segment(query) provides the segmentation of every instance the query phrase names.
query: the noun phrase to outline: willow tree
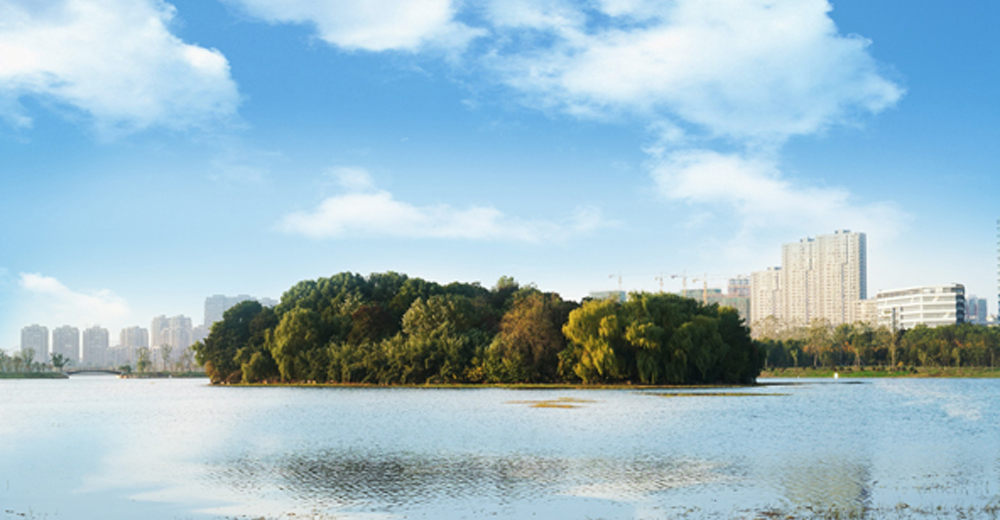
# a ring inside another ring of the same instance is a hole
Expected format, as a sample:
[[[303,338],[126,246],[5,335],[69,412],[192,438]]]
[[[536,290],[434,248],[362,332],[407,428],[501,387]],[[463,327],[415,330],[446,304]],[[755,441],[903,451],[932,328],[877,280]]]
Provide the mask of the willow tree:
[[[577,360],[572,371],[585,383],[620,380],[622,376],[623,364],[617,353],[623,340],[621,324],[618,315],[620,304],[615,300],[586,301],[581,307],[570,313],[569,318],[563,329]]]

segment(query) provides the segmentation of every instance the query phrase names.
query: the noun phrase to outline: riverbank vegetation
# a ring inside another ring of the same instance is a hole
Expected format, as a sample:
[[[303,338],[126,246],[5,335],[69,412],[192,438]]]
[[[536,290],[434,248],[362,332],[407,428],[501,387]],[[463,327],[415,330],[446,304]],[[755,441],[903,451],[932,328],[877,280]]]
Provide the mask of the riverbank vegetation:
[[[632,293],[625,303],[614,300],[587,300],[580,304],[503,277],[492,289],[466,283],[439,284],[391,272],[366,276],[348,273],[300,283],[288,290],[274,309],[248,300],[226,311],[223,320],[214,324],[207,339],[194,345],[197,360],[214,383],[302,382],[393,385],[405,384],[547,383],[596,384],[750,384],[756,379],[762,358],[735,310],[670,294]]]
[[[828,368],[850,366],[859,373],[866,367],[888,375],[905,375],[909,373],[931,373],[933,369],[948,367],[964,368],[968,367],[995,368],[1000,362],[1000,328],[970,324],[961,324],[931,328],[919,325],[909,330],[892,331],[885,327],[875,327],[865,324],[848,324],[832,327],[817,321],[809,327],[800,329],[778,337],[757,340],[764,357],[765,368],[824,367]]]
[[[0,379],[66,379],[68,376],[60,372],[44,371],[40,372],[0,372]]]

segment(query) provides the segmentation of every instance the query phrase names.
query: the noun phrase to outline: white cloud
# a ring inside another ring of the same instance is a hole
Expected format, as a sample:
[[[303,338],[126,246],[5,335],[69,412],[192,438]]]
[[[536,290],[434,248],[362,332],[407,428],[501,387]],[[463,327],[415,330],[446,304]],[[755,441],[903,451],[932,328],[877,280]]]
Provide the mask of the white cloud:
[[[32,309],[31,314],[44,316],[47,320],[55,320],[65,323],[82,324],[98,324],[123,319],[129,315],[130,310],[126,301],[106,289],[90,293],[73,291],[54,278],[35,273],[20,273],[19,286],[32,297],[34,301],[21,303]]]
[[[856,202],[849,191],[840,188],[804,186],[786,180],[773,160],[768,158],[724,154],[707,150],[688,150],[669,154],[661,158],[652,166],[652,177],[664,199],[686,202],[702,208],[731,208],[740,218],[744,231],[749,232],[779,228],[797,230],[807,235],[847,228],[876,233],[884,239],[896,236],[910,217],[892,203],[884,202],[865,204]]]
[[[860,37],[840,34],[829,14],[832,8],[828,0],[599,0],[592,2],[557,0],[487,0],[461,12],[480,25],[474,28],[456,19],[465,3],[458,0],[228,0],[253,16],[274,23],[312,23],[323,40],[344,49],[421,51],[431,44],[463,49],[472,38],[483,37],[486,43],[467,58],[479,61],[492,76],[522,95],[527,104],[591,118],[629,112],[652,121],[670,121],[713,137],[779,144],[790,136],[810,134],[851,119],[859,113],[876,113],[896,103],[904,89],[884,77],[868,51],[869,41]]]
[[[0,95],[0,116],[19,126],[30,126],[31,119],[17,101],[21,97],[32,96],[57,106],[68,106],[87,114],[101,132],[110,133],[137,130],[152,126],[183,128],[205,125],[233,115],[239,102],[237,87],[230,76],[228,61],[219,51],[185,43],[169,32],[168,26],[175,14],[174,7],[159,0],[60,0],[45,2],[26,0],[0,0]]]
[[[355,167],[339,167],[331,170],[329,174],[335,178],[340,186],[345,190],[349,192],[363,192],[375,189],[374,181],[369,173],[366,169]]]
[[[609,225],[596,208],[581,208],[567,222],[528,221],[506,216],[496,208],[484,206],[473,206],[462,209],[443,204],[428,206],[418,206],[397,200],[390,192],[376,189],[369,174],[361,168],[340,168],[335,171],[347,193],[326,198],[314,211],[298,211],[285,216],[277,226],[280,231],[316,239],[354,237],[383,237],[494,240],[536,243],[547,240],[560,240]]]
[[[586,23],[586,18],[583,12],[571,4],[561,0],[492,0],[486,6],[486,13],[492,24],[499,28],[552,30],[566,35],[570,35],[578,31],[580,26]]]
[[[600,116],[625,111],[654,119],[673,119],[715,136],[780,143],[789,136],[810,134],[851,118],[856,112],[878,112],[895,103],[902,96],[902,88],[880,75],[877,64],[868,52],[869,42],[861,37],[840,35],[829,15],[830,5],[826,0],[681,0],[652,4],[635,0],[605,0],[600,6],[612,21],[602,26],[586,25],[585,18],[562,15],[547,25],[539,20],[553,20],[537,12],[522,15],[522,27],[537,27],[550,33],[552,43],[546,47],[514,45],[498,50],[490,65],[500,71],[502,81],[528,96],[528,102],[582,116]],[[512,25],[508,15],[492,17],[497,25]],[[575,27],[566,27],[571,20],[577,20]]]
[[[483,32],[453,20],[457,10],[457,4],[451,0],[229,0],[231,4],[239,5],[250,15],[271,23],[313,24],[321,39],[333,45],[350,50],[381,51],[393,50],[416,51],[426,47],[462,48],[473,38]]]

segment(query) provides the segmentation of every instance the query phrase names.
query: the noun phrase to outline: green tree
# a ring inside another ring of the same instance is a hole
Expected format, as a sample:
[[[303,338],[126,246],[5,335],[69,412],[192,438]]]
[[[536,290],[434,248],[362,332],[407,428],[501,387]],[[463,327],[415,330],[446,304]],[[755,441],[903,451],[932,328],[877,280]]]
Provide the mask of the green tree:
[[[278,367],[279,373],[282,381],[306,381],[312,370],[310,366],[311,351],[321,348],[322,337],[320,316],[316,311],[306,308],[295,308],[283,315],[269,342],[271,355]]]
[[[822,356],[831,352],[832,343],[830,327],[827,321],[822,319],[814,319],[809,325],[807,332],[808,336],[807,342],[804,347],[804,351],[813,356],[813,367],[818,366]]]
[[[151,365],[151,353],[149,347],[140,347],[136,349],[137,360],[136,365],[137,371],[141,374],[145,374]]]
[[[68,366],[71,360],[62,354],[60,353],[51,353],[51,363],[53,367],[57,370],[62,371],[64,367]]]
[[[168,371],[168,365],[173,348],[171,345],[165,344],[159,347],[159,352],[162,363],[162,369],[164,372]]]
[[[267,327],[254,326],[259,315],[264,314],[274,316],[272,311],[251,300],[239,303],[226,311],[222,320],[213,324],[210,333],[206,339],[191,346],[198,364],[204,367],[213,384],[224,382],[240,382],[242,378],[240,362],[237,358],[238,351],[250,344],[252,339],[256,340],[257,344],[262,345]]]
[[[397,333],[399,328],[391,313],[379,304],[362,304],[351,315],[351,328],[346,340],[351,344],[376,343]]]
[[[21,358],[24,365],[26,371],[31,369],[33,364],[36,353],[34,349],[29,348],[21,350]]]

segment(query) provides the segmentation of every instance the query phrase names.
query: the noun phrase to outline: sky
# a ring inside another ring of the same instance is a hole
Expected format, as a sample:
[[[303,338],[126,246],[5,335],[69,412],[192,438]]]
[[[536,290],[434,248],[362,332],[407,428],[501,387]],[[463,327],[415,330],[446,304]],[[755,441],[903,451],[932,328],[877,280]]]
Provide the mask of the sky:
[[[505,275],[574,300],[601,289],[657,290],[680,290],[684,274],[720,288],[731,277],[779,265],[781,244],[846,228],[868,234],[868,291],[958,282],[996,308],[999,128],[1000,36],[993,28],[1000,6],[990,2],[783,0],[336,0],[0,0],[0,348],[17,349],[23,325],[108,327],[114,344],[122,326],[148,326],[153,316],[186,314],[200,325],[206,296],[220,294],[277,298],[295,282],[343,273],[397,272],[440,282],[479,282],[488,288]]]

